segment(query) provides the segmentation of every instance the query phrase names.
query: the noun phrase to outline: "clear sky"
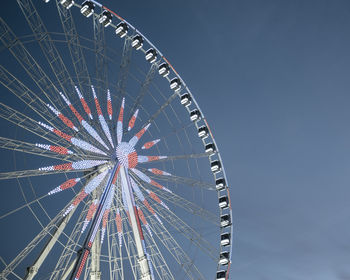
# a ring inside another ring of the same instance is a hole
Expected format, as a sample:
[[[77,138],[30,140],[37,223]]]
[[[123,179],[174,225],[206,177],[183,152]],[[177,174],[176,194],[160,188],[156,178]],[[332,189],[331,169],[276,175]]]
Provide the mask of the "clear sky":
[[[350,194],[350,131],[349,127],[350,113],[350,0],[273,0],[161,1],[119,1],[105,0],[104,3],[138,28],[164,53],[188,84],[208,119],[223,157],[231,191],[235,231],[231,279],[254,280],[339,280],[350,280],[350,208],[349,204]]]

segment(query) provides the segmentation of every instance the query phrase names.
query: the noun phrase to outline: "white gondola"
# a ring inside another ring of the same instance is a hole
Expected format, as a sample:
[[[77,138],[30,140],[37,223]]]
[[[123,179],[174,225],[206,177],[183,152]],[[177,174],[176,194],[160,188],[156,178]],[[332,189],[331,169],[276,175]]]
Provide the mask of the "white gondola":
[[[164,77],[168,76],[170,72],[170,68],[168,64],[164,62],[164,63],[161,64],[158,69],[159,74]]]
[[[208,137],[208,132],[209,132],[207,127],[206,126],[202,126],[198,128],[198,136],[203,139],[204,139]]]
[[[89,1],[85,1],[82,5],[81,9],[80,10],[80,11],[84,16],[88,18],[89,17],[92,15],[93,15],[95,6],[93,3],[94,2]]]
[[[222,209],[224,209],[228,207],[229,205],[229,200],[227,196],[222,196],[220,197],[219,198],[219,207]]]
[[[143,39],[141,35],[135,35],[132,40],[131,46],[137,50],[139,50],[143,45]]]
[[[226,246],[230,245],[231,240],[230,237],[230,233],[223,233],[222,235],[221,233],[220,242],[221,246]]]
[[[205,152],[209,154],[211,154],[215,153],[216,149],[214,143],[209,143],[205,145]]]
[[[229,259],[229,252],[225,251],[226,252],[221,252],[220,255],[219,264],[222,265],[226,265],[228,264],[230,260]]]
[[[60,3],[61,5],[67,9],[71,8],[74,4],[74,1],[72,0],[61,0]]]
[[[112,20],[112,14],[108,11],[104,11],[100,17],[99,19],[99,23],[103,25],[105,27],[109,26],[111,24]]]
[[[216,190],[218,191],[222,190],[226,187],[226,183],[224,178],[220,178],[216,180]]]
[[[230,214],[225,214],[221,216],[220,219],[220,225],[223,229],[224,228],[231,225],[231,221]]]
[[[213,173],[217,173],[217,172],[221,171],[221,165],[220,161],[216,160],[215,160],[211,162],[211,170]]]
[[[194,122],[198,121],[199,119],[200,121],[201,116],[200,111],[197,109],[196,109],[190,112],[190,120]]]
[[[116,35],[120,36],[120,38],[121,38],[125,37],[128,31],[128,25],[124,22],[122,22],[118,24],[115,30]]]
[[[176,91],[181,89],[181,82],[179,78],[175,78],[171,80],[170,83],[170,89],[174,90]]]
[[[226,271],[222,270],[221,271],[217,271],[216,276],[216,280],[226,280]]]
[[[42,0],[46,3],[47,3],[51,0]]]
[[[186,93],[182,95],[181,95],[180,99],[180,103],[185,106],[187,107],[188,106],[191,104],[191,98],[190,94]]]
[[[155,49],[151,48],[150,49],[146,51],[145,58],[148,62],[152,63],[156,61],[157,55],[157,53]]]

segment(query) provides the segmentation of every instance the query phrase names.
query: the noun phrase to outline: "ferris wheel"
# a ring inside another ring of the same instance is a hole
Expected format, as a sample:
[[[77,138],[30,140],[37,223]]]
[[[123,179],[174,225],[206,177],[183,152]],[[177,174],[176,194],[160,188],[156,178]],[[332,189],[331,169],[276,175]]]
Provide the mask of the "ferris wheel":
[[[228,279],[232,252],[232,211],[226,176],[219,150],[206,119],[188,86],[161,52],[135,27],[109,8],[95,1],[52,0],[39,1],[17,0],[18,14],[2,16],[0,25],[1,51],[0,79],[2,86],[0,106],[1,127],[0,144],[2,157],[0,177],[1,191],[1,268],[0,279],[183,279]]]

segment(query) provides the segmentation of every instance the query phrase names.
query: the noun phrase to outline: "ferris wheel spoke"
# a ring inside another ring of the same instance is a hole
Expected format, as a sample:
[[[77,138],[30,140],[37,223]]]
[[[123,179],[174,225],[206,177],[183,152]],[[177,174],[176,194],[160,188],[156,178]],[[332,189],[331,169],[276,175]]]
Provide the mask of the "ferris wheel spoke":
[[[52,151],[39,148],[38,146],[34,144],[8,138],[2,137],[0,137],[0,148],[16,151],[32,154],[39,156],[42,156],[50,158],[57,159],[65,161],[70,162],[74,161],[74,158],[82,158],[78,155],[60,155]]]
[[[138,184],[143,186],[144,189],[147,189],[152,188],[152,191],[158,195],[161,198],[182,208],[191,214],[196,215],[212,223],[213,224],[218,225],[219,223],[216,215],[213,213],[182,197],[178,195],[173,192],[171,193],[166,191],[162,191],[162,190],[150,184],[148,184],[134,176],[133,177],[133,178]]]
[[[119,76],[117,84],[117,89],[119,93],[121,96],[125,96],[125,91],[128,74],[130,66],[132,52],[132,48],[131,44],[132,40],[130,37],[126,36],[124,43],[122,54],[120,67]]]
[[[130,265],[131,270],[135,280],[138,279],[138,274],[137,268],[138,264],[137,263],[137,259],[136,246],[133,238],[133,234],[131,229],[129,229],[127,225],[128,221],[126,216],[124,216],[123,219],[123,229],[125,229],[123,233],[123,243],[126,251],[126,255]]]
[[[190,279],[205,279],[198,269],[195,265],[193,261],[185,252],[172,236],[164,225],[165,224],[160,224],[157,220],[152,217],[154,216],[149,216],[148,218],[152,232],[154,232],[160,241],[173,257],[175,260],[184,271]]]
[[[152,82],[152,81],[155,77],[155,75],[157,71],[157,64],[152,64],[144,80],[141,85],[141,88],[136,98],[134,103],[129,112],[129,114],[127,120],[128,124],[132,118],[134,113],[139,107],[142,102],[144,96],[148,90],[149,86]],[[124,132],[126,132],[126,128],[125,127]]]
[[[17,0],[17,4],[18,3],[32,31],[40,46],[42,51],[48,62],[61,88],[64,92],[68,91],[73,92],[74,88],[74,84],[64,62],[63,61],[61,56],[52,40],[50,35],[47,30],[45,25],[42,20],[37,11],[31,0]]]
[[[177,216],[170,210],[166,209],[157,203],[153,203],[152,205],[158,215],[178,232],[182,234],[186,238],[193,243],[210,257],[214,260],[216,260],[218,255],[219,254],[217,250],[194,229]]]
[[[91,80],[86,63],[86,62],[80,41],[79,36],[77,32],[73,17],[70,9],[65,8],[56,0],[56,4],[59,14],[60,18],[65,35],[67,42],[76,76],[80,87],[82,90],[82,85],[91,85]]]
[[[22,113],[0,102],[0,117],[12,123],[17,126],[22,128],[38,136],[43,139],[44,139],[57,146],[61,146],[67,149],[71,149],[73,145],[71,143],[67,145],[67,141],[63,138],[56,135],[52,133],[48,130],[43,128],[42,126],[38,125],[38,122],[34,120]],[[77,149],[79,154],[81,149]]]
[[[24,204],[0,216],[0,220],[25,208],[35,203],[40,203],[40,201],[48,196],[50,194],[46,194],[42,196],[34,199],[31,201],[27,202]],[[92,176],[95,171],[93,171],[85,174],[81,179],[84,178],[88,178],[86,177]]]
[[[172,182],[179,184],[182,184],[188,186],[195,186],[208,190],[216,190],[215,185],[205,182],[189,178],[173,175],[166,176],[158,174],[155,174],[143,168],[138,168],[142,171],[146,172],[149,176],[151,178],[158,179],[163,181]]]
[[[3,44],[11,53],[18,62],[21,65],[28,75],[35,83],[50,102],[54,106],[58,106],[63,108],[63,104],[61,100],[57,94],[58,90],[35,59],[31,55],[29,51],[25,48],[23,44],[10,28],[1,17],[0,19],[0,33],[2,34],[0,38]]]
[[[6,213],[1,216],[0,215],[0,220],[4,218],[21,210],[27,207],[28,207],[33,204],[38,202],[44,198],[48,196],[48,194],[46,194],[33,200],[29,202],[27,202],[21,206]]]
[[[178,94],[176,92],[172,94],[160,107],[145,123],[144,126],[145,126],[150,123],[151,123],[156,119],[159,114],[163,112],[166,107],[173,101]]]
[[[97,83],[98,81],[97,88],[99,91],[100,96],[106,90],[106,86],[108,83],[108,77],[107,70],[108,66],[107,61],[105,58],[106,54],[106,45],[104,27],[100,22],[99,24],[99,16],[96,14],[94,14],[93,19],[94,41],[95,53],[96,75]]]
[[[160,162],[171,161],[187,159],[192,159],[208,157],[208,154],[206,153],[199,153],[195,154],[188,154],[172,156],[158,157],[153,157],[152,160],[144,161],[145,164],[146,163],[151,161],[154,162]],[[139,162],[142,163],[144,163],[143,162]]]
[[[49,175],[56,174],[63,174],[69,172],[77,172],[77,170],[52,170],[52,171],[33,169],[35,170],[24,170],[20,171],[4,172],[0,173],[0,180],[4,180],[18,178],[30,177],[39,176]],[[81,169],[78,171],[88,171],[92,169],[90,168],[86,168],[88,169]]]
[[[62,125],[55,121],[57,117],[56,115],[52,116],[52,112],[48,108],[47,104],[37,95],[27,87],[18,79],[13,75],[5,68],[1,64],[0,69],[0,75],[1,83],[12,93],[31,108],[36,114],[45,120],[52,125],[54,125],[54,121],[61,129],[62,130],[67,130],[68,128]]]

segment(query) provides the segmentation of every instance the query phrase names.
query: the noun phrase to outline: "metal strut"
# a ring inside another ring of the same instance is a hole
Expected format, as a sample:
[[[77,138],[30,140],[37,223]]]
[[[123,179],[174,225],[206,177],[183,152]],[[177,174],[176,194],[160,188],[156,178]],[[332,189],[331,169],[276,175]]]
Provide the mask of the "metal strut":
[[[77,262],[76,262],[71,275],[70,280],[78,280],[83,270],[88,257],[92,248],[93,243],[100,224],[102,220],[104,212],[106,208],[106,202],[110,192],[112,188],[112,183],[114,178],[115,177],[119,167],[119,163],[114,165],[113,169],[109,178],[107,184],[101,197],[101,199],[95,215],[88,233],[84,243],[82,247],[78,252]]]
[[[147,255],[144,237],[141,226],[133,194],[132,195],[132,190],[127,168],[121,165],[120,172],[121,183],[124,193],[125,191],[125,196],[129,213],[131,226],[133,233],[137,251],[139,264],[141,275],[140,280],[150,280],[154,279],[151,266],[148,255]]]

